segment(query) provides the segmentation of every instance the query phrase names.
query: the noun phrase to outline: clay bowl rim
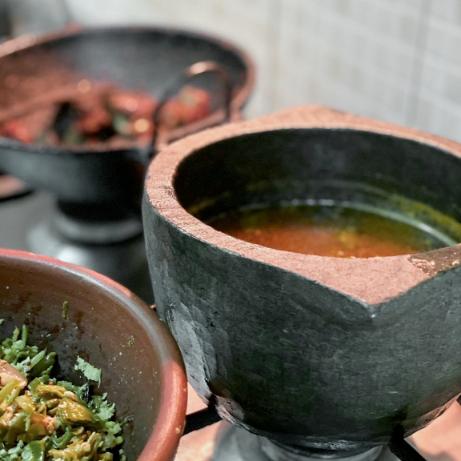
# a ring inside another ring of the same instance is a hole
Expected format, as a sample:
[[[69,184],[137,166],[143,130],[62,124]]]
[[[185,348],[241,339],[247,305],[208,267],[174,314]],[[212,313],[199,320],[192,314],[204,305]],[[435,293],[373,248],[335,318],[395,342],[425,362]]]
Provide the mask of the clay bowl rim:
[[[232,121],[237,120],[248,101],[255,86],[256,72],[255,62],[245,50],[231,41],[216,35],[182,27],[173,27],[157,25],[122,25],[94,26],[71,25],[62,30],[36,36],[26,35],[8,40],[0,45],[0,59],[22,51],[40,47],[49,43],[72,37],[109,32],[155,32],[169,34],[177,34],[211,42],[221,48],[231,52],[241,60],[246,70],[246,77],[242,86],[235,91],[231,105]],[[79,146],[67,146],[57,147],[39,143],[27,144],[13,139],[0,136],[0,145],[9,149],[36,153],[41,152],[56,154],[81,155],[98,153],[103,154],[125,153],[142,150],[142,146],[132,143],[122,143],[118,146],[111,147],[103,143],[91,147]],[[169,142],[200,131],[208,127],[219,125],[223,121],[224,113],[223,109],[217,109],[206,118],[171,131],[162,142]]]
[[[319,106],[303,106],[249,121],[231,124],[207,130],[173,143],[161,150],[148,167],[145,183],[146,201],[157,213],[182,232],[226,252],[231,253],[291,272],[342,293],[364,305],[373,316],[376,306],[402,294],[442,272],[461,266],[461,244],[421,253],[371,258],[342,258],[300,254],[266,247],[237,239],[214,229],[185,210],[177,199],[174,184],[177,169],[183,160],[206,146],[228,139],[244,135],[272,131],[298,129],[337,129],[368,132],[396,137],[425,144],[461,158],[461,144],[431,134],[389,123],[370,119]]]
[[[140,299],[129,290],[116,282],[94,271],[45,256],[19,250],[13,250],[0,248],[0,264],[19,263],[33,270],[39,271],[43,269],[60,271],[66,274],[70,281],[77,280],[107,293],[121,301],[132,317],[136,317],[143,326],[158,354],[161,367],[161,395],[158,415],[154,429],[145,444],[143,449],[136,461],[168,461],[173,458],[184,428],[187,402],[187,383],[183,361],[176,343],[153,311]],[[171,363],[175,366],[163,366]]]

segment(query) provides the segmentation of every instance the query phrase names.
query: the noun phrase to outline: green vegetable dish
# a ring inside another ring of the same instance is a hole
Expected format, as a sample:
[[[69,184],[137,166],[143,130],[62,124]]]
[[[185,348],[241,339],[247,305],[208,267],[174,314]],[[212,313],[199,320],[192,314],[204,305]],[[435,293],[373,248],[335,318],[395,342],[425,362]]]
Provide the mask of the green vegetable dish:
[[[77,359],[75,369],[81,372],[87,381],[84,385],[79,386],[67,381],[61,381],[53,376],[56,354],[28,344],[28,329],[24,325],[21,329],[15,328],[12,336],[3,340],[0,347],[0,461],[105,461],[126,459],[120,447],[123,442],[122,433],[122,424],[115,419],[115,405],[108,402],[106,395],[94,395],[89,381],[100,382],[101,372],[81,358]]]

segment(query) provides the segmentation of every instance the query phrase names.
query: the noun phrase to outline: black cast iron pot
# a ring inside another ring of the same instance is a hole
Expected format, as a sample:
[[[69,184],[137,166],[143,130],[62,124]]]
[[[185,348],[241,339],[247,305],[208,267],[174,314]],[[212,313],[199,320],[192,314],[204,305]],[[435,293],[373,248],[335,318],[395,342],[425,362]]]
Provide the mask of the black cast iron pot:
[[[32,103],[47,97],[47,93],[56,93],[84,79],[108,81],[126,88],[149,92],[159,99],[169,87],[188,67],[197,62],[214,62],[225,74],[232,89],[229,111],[237,118],[253,87],[254,67],[246,53],[229,43],[214,37],[184,30],[156,27],[120,27],[69,30],[36,38],[25,37],[8,41],[0,46],[0,119],[6,119]],[[140,149],[133,145],[125,148],[108,148],[103,146],[96,148],[61,148],[39,145],[28,145],[0,137],[0,168],[24,180],[35,188],[49,190],[67,210],[75,204],[97,207],[97,213],[105,212],[117,215],[138,206],[146,163],[152,151]],[[223,106],[225,97],[220,80],[210,73],[197,79],[196,84],[212,93],[212,113],[204,119],[170,133],[165,142],[222,122],[224,118]]]
[[[58,203],[46,221],[37,223],[28,231],[28,249],[87,267],[105,274],[128,286],[145,299],[152,299],[144,252],[140,211],[143,181],[148,159],[154,155],[160,142],[166,143],[190,133],[239,117],[253,87],[254,71],[252,62],[242,50],[218,38],[183,30],[155,27],[121,27],[69,30],[37,38],[24,37],[7,42],[0,47],[0,122],[27,111],[73,90],[84,80],[110,82],[124,88],[150,92],[159,102],[153,121],[161,115],[162,102],[167,101],[184,83],[191,83],[208,91],[211,96],[212,113],[204,119],[153,138],[150,143],[139,147],[135,143],[113,148],[103,144],[97,147],[53,147],[42,145],[29,145],[0,137],[0,169],[21,179],[34,188],[51,193]]]

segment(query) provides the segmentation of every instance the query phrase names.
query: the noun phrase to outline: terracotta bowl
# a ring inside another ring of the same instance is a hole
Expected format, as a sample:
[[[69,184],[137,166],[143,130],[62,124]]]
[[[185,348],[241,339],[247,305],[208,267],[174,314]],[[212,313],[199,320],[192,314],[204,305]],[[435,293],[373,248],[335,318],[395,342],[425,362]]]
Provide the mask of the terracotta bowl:
[[[298,109],[256,120],[209,130],[169,146],[151,163],[145,185],[144,224],[152,281],[160,314],[168,323],[181,348],[192,383],[202,397],[216,403],[219,414],[238,425],[292,447],[333,451],[363,450],[387,442],[394,430],[414,432],[435,418],[461,390],[461,245],[454,245],[426,253],[364,259],[324,257],[280,251],[241,241],[213,229],[204,222],[218,213],[248,205],[315,198],[354,201],[405,214],[422,224],[443,229],[455,241],[451,225],[461,218],[461,145],[417,131],[316,107]],[[426,213],[426,205],[445,214]]]
[[[173,459],[184,426],[186,401],[186,381],[181,358],[177,346],[167,330],[148,307],[129,291],[111,280],[91,271],[44,257],[18,251],[0,250],[0,315],[5,321],[0,327],[0,338],[10,334],[15,326],[30,325],[30,342],[57,351],[60,372],[66,379],[76,379],[73,370],[77,354],[103,370],[100,392],[107,392],[111,401],[116,403],[119,417],[132,417],[132,423],[128,424],[125,431],[125,450],[129,460],[148,461],[164,461]],[[63,304],[68,301],[68,317],[63,319]]]

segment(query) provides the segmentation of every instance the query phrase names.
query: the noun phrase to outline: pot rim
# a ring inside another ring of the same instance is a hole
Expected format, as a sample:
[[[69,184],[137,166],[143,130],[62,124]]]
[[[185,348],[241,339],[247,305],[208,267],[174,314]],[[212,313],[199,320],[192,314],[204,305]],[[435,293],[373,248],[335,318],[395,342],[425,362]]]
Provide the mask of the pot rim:
[[[153,32],[182,35],[211,42],[219,47],[229,51],[238,57],[242,62],[246,70],[244,84],[236,90],[231,103],[232,112],[238,116],[248,101],[255,84],[256,73],[254,60],[250,56],[243,48],[228,40],[212,34],[186,28],[155,25],[121,25],[97,26],[87,26],[71,25],[61,30],[36,36],[26,35],[8,40],[0,45],[0,64],[2,58],[27,50],[67,38],[95,34],[101,34],[105,32]],[[107,148],[103,144],[91,147],[79,146],[69,146],[59,147],[36,143],[28,144],[0,136],[0,145],[9,149],[36,153],[37,151],[55,154],[83,155],[87,154],[92,155],[96,153],[105,154],[124,153],[143,149],[134,144],[127,143],[113,148]],[[175,140],[220,123],[225,113],[222,109],[218,109],[203,119],[171,131],[167,140]]]
[[[157,352],[161,366],[160,372],[161,378],[160,388],[161,394],[157,420],[147,441],[137,460],[142,461],[168,461],[173,458],[184,428],[187,400],[187,382],[182,358],[178,347],[168,330],[147,305],[129,290],[111,279],[89,269],[60,261],[46,256],[38,255],[20,250],[13,250],[0,248],[0,264],[5,263],[22,264],[33,270],[46,269],[60,271],[66,274],[70,279],[94,286],[99,290],[107,293],[122,302],[131,315],[136,318],[139,323],[143,325],[151,343]]]
[[[337,129],[368,132],[396,137],[429,145],[461,158],[461,144],[431,134],[389,123],[374,120],[319,106],[305,106],[290,109],[271,115],[244,122],[231,124],[207,130],[171,144],[160,151],[148,167],[145,183],[146,201],[157,213],[182,232],[196,239],[228,252],[291,272],[337,291],[361,303],[370,309],[402,294],[442,272],[461,266],[461,244],[421,253],[369,258],[342,258],[300,254],[266,247],[237,239],[214,229],[186,211],[176,197],[174,182],[177,169],[184,159],[210,144],[243,135],[288,129]]]

